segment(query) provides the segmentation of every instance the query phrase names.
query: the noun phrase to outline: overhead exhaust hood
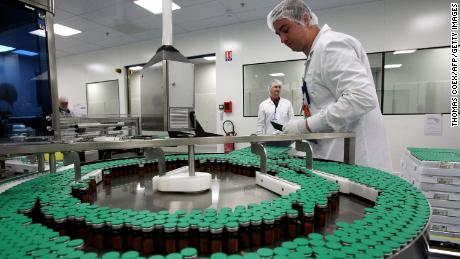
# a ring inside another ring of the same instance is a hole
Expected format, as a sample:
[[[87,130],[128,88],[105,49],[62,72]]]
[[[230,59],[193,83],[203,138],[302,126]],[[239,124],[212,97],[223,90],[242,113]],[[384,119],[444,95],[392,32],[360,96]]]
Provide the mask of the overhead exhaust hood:
[[[163,26],[162,45],[141,71],[141,128],[143,134],[149,134],[153,131],[193,131],[195,123],[190,115],[194,113],[195,108],[194,89],[194,65],[173,46],[172,41],[172,4],[171,0],[162,0],[162,14]]]

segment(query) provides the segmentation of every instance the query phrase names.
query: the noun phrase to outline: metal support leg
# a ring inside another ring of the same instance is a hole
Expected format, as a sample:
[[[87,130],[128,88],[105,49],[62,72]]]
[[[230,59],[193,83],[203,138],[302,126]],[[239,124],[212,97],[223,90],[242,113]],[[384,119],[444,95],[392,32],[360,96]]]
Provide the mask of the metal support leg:
[[[157,159],[159,171],[159,175],[161,176],[165,174],[166,171],[165,158],[163,150],[160,148],[144,148],[144,156],[146,160],[150,160]]]
[[[313,166],[313,153],[312,148],[309,142],[305,141],[297,140],[295,143],[295,147],[297,151],[304,151],[306,154],[306,158],[305,156],[306,161],[306,165],[305,165],[307,169],[312,170]]]
[[[50,173],[56,173],[56,157],[54,152],[50,153],[49,154],[49,163]]]
[[[39,173],[43,173],[45,171],[44,158],[44,154],[42,153],[38,153],[37,156],[38,167],[38,171]]]
[[[188,151],[189,169],[189,175],[191,176],[195,176],[195,154],[194,145],[188,145]]]
[[[267,158],[266,151],[263,145],[259,143],[251,143],[251,152],[254,154],[258,155],[260,158],[260,171],[262,174],[266,174],[267,172]]]
[[[69,152],[64,152],[64,165],[67,165],[74,164],[75,181],[80,181],[81,179],[81,169],[80,158],[77,152],[73,151],[67,151]]]
[[[344,162],[348,164],[355,164],[355,138],[353,137],[349,137],[351,138],[345,138],[344,141]]]

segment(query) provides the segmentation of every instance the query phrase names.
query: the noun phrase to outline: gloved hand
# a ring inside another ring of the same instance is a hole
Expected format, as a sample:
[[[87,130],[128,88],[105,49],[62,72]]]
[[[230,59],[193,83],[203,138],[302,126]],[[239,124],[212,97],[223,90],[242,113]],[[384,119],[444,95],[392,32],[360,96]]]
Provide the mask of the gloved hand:
[[[283,132],[287,134],[300,134],[309,133],[309,132],[306,127],[306,121],[303,119],[293,119],[283,126]]]
[[[284,133],[283,132],[278,130],[276,130],[271,134],[275,135],[279,135]]]

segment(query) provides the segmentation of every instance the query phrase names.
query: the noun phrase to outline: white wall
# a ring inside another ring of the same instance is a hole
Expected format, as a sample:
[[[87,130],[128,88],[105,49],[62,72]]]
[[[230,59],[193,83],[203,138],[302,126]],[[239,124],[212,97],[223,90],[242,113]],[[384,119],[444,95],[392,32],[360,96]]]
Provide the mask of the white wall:
[[[208,63],[195,64],[195,110],[197,119],[206,132],[217,133],[216,124],[217,113],[216,94],[216,66],[214,62]]]
[[[384,0],[378,2],[317,11],[321,23],[327,23],[335,30],[349,34],[359,39],[368,52],[441,46],[449,45],[450,1],[416,0]],[[216,105],[228,100],[233,100],[233,113],[227,115],[223,118],[232,120],[239,135],[245,135],[255,132],[255,118],[243,118],[242,64],[246,64],[304,58],[302,54],[292,52],[280,43],[279,38],[266,28],[265,20],[258,21],[174,36],[174,45],[186,56],[210,53],[216,53]],[[154,54],[160,43],[160,39],[151,41],[58,59],[58,80],[60,95],[70,96],[70,102],[81,102],[85,100],[84,86],[86,82],[120,79],[120,103],[122,113],[126,111],[126,95],[124,75],[115,73],[114,68],[146,62]],[[385,123],[389,135],[394,168],[399,171],[399,157],[404,148],[411,145],[421,146],[439,144],[443,146],[460,146],[459,131],[444,126],[442,138],[438,139],[423,136],[423,120],[416,116],[385,116]],[[233,50],[233,61],[225,62],[223,53],[227,50]],[[221,133],[221,121],[217,112],[217,131]]]

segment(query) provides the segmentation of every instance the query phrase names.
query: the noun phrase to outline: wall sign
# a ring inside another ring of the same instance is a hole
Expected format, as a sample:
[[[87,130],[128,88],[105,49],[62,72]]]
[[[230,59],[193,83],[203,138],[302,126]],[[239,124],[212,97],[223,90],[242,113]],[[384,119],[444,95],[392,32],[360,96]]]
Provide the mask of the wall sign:
[[[232,51],[225,51],[225,61],[229,62],[232,61]]]

